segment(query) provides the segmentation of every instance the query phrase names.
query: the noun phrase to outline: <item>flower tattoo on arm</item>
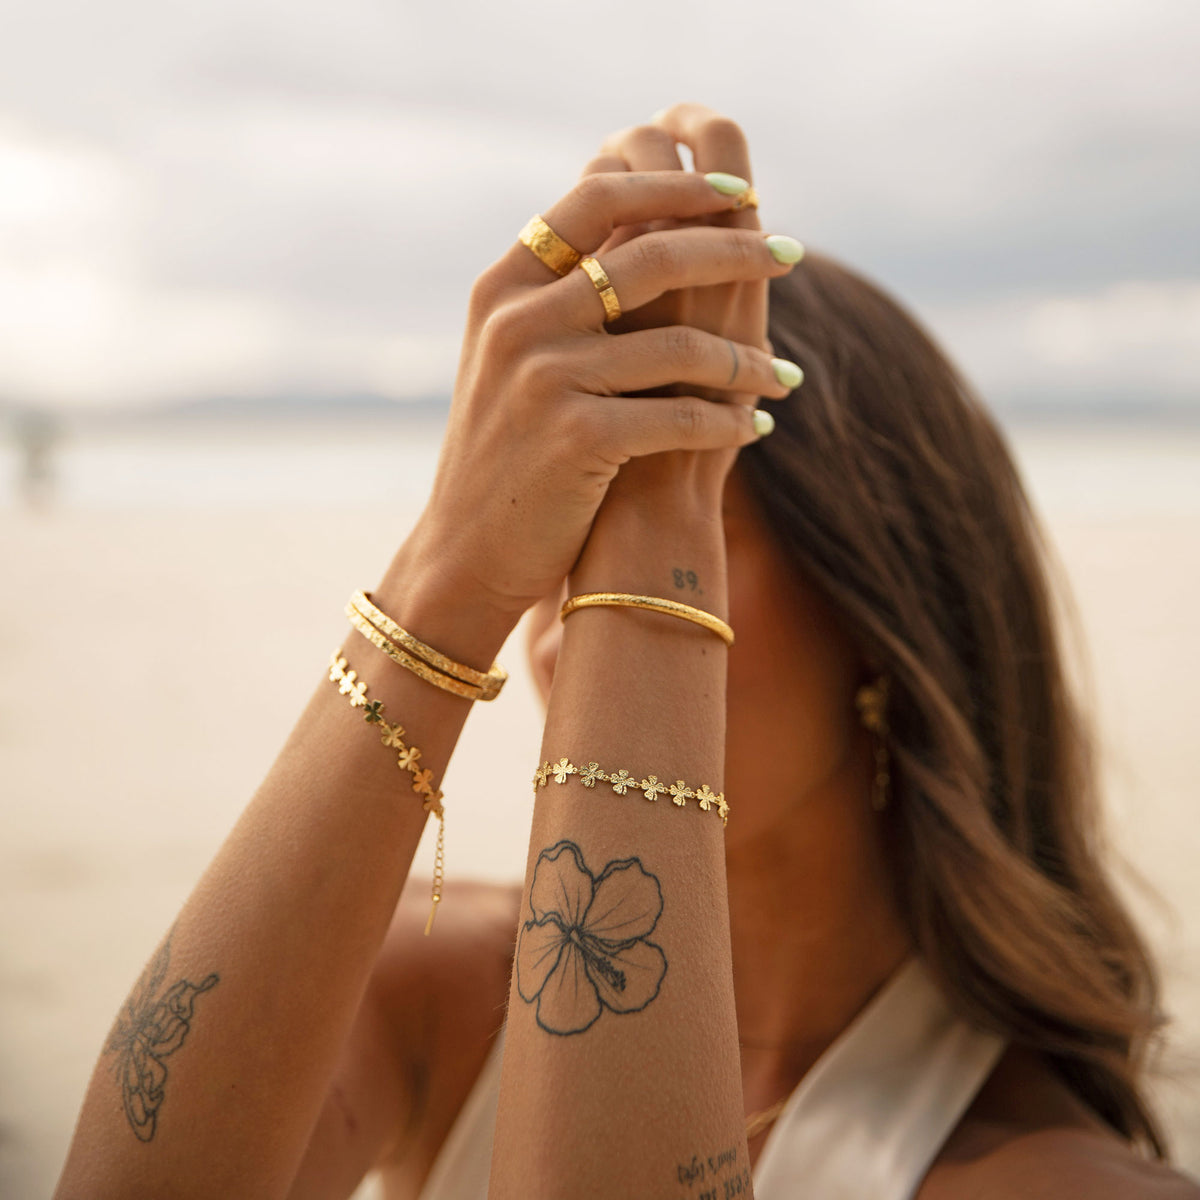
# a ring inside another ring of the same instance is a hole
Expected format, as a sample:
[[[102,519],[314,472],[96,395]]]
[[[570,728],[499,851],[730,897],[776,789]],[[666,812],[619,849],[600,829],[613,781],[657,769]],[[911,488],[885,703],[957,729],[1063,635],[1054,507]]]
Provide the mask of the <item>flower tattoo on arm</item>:
[[[640,1012],[657,997],[668,964],[662,949],[648,940],[664,908],[659,881],[634,857],[609,862],[596,877],[588,870],[578,845],[565,839],[539,854],[529,895],[530,919],[524,921],[519,936],[516,959],[517,991],[525,1003],[537,1005],[537,1024],[547,1032],[563,1036],[580,1033],[592,1026],[605,1008],[615,1013]]]
[[[171,933],[146,969],[118,1017],[106,1046],[106,1054],[117,1054],[116,1071],[120,1082],[125,1113],[132,1130],[139,1140],[149,1143],[155,1136],[159,1109],[164,1101],[167,1070],[162,1060],[174,1053],[182,1046],[190,1030],[196,998],[219,983],[219,975],[212,972],[197,984],[182,978],[164,991],[159,991],[166,978],[170,956]]]

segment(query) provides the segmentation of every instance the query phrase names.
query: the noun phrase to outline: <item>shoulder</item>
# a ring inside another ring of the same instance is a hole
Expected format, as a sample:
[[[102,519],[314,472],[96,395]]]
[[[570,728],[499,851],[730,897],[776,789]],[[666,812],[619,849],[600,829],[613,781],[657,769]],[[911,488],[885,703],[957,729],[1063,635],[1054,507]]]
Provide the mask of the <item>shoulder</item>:
[[[974,1167],[974,1186],[959,1193],[981,1200],[1200,1200],[1200,1185],[1162,1163],[1139,1157],[1117,1136],[1083,1129],[1048,1129],[1012,1137],[983,1157]]]
[[[1142,1157],[1095,1115],[1034,1051],[1010,1046],[941,1150],[918,1192],[918,1200],[1107,1200],[1200,1200],[1200,1186],[1162,1163]]]

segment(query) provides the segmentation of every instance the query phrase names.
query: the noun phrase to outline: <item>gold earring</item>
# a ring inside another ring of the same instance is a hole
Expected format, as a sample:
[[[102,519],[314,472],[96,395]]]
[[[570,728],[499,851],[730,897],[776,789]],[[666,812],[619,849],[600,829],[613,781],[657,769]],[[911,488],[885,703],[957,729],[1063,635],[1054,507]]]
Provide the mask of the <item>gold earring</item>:
[[[855,702],[863,725],[876,736],[874,752],[875,760],[875,773],[872,783],[871,806],[877,812],[886,808],[889,801],[890,779],[890,760],[886,741],[889,731],[887,713],[890,679],[886,674],[881,674],[873,683],[864,685],[856,693]]]

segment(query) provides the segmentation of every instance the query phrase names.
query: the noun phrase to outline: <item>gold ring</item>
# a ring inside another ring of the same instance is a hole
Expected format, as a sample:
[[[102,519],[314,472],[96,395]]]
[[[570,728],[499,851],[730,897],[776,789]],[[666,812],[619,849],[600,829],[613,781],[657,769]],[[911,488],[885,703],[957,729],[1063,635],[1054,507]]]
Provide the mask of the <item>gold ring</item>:
[[[755,187],[751,187],[735,197],[731,211],[741,211],[748,208],[757,209],[759,205],[759,199]]]
[[[548,267],[561,276],[565,276],[579,264],[582,255],[552,229],[539,214],[535,214],[522,229],[519,235],[519,241],[525,245]]]
[[[588,275],[596,289],[604,306],[605,313],[604,322],[609,323],[619,318],[622,312],[621,306],[614,288],[602,265],[593,257],[587,256],[582,258],[579,264]]]

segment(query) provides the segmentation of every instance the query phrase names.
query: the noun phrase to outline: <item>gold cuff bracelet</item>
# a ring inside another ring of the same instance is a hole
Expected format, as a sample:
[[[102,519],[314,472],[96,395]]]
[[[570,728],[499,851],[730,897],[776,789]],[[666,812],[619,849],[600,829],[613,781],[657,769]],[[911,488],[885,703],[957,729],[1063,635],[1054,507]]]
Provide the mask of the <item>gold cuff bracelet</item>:
[[[684,603],[663,598],[649,596],[607,592],[582,593],[567,600],[562,607],[560,617],[564,620],[571,613],[580,608],[595,606],[625,606],[660,612],[691,621],[717,634],[730,647],[735,642],[732,628],[724,621],[712,614]]]

